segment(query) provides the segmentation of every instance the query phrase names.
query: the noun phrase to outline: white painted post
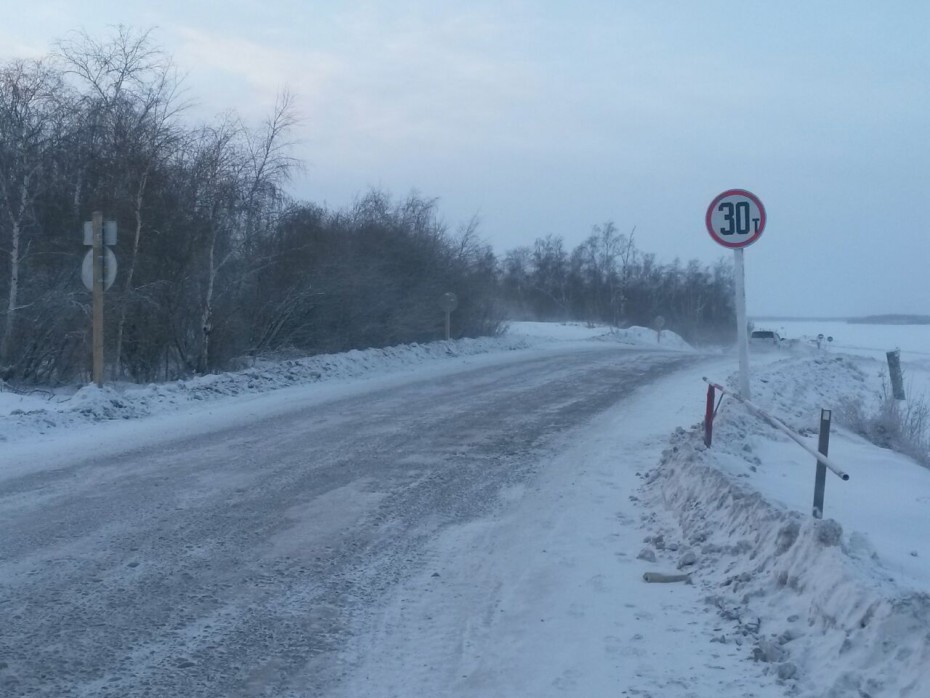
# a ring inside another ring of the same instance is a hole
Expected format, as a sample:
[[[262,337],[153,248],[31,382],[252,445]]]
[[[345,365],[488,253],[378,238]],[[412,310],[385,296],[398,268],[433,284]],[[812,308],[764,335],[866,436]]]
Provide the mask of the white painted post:
[[[729,189],[713,199],[705,215],[705,225],[710,236],[721,245],[734,250],[735,299],[737,328],[737,347],[739,358],[739,394],[743,399],[750,400],[750,384],[744,260],[744,248],[758,240],[765,228],[766,219],[765,209],[760,199],[750,192],[742,189]]]
[[[746,307],[744,256],[744,248],[734,248],[734,267],[736,300],[737,341],[739,357],[739,391],[742,398],[751,401],[749,371],[748,330]]]

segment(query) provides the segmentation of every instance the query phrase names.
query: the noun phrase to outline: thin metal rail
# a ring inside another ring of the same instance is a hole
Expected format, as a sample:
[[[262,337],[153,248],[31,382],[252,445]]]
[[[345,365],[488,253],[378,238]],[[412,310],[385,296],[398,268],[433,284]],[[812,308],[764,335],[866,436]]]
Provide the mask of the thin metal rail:
[[[704,377],[704,381],[722,393],[730,396],[746,406],[752,413],[775,428],[784,433],[844,481],[849,481],[849,475],[827,456],[819,452],[806,443],[804,439],[779,419],[769,414],[748,400],[743,398],[737,393],[729,390],[717,383],[711,381]]]

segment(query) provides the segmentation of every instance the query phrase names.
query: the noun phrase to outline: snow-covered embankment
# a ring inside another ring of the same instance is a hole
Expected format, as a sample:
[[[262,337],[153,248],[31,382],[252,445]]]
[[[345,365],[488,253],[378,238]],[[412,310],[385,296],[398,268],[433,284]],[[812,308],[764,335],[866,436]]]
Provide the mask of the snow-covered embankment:
[[[848,484],[828,474],[826,520],[810,517],[814,465],[807,453],[754,417],[735,401],[724,400],[716,421],[713,449],[704,448],[702,429],[677,430],[644,489],[653,505],[666,504],[678,518],[681,530],[660,532],[647,541],[676,562],[690,549],[696,579],[708,592],[707,599],[726,619],[737,622],[738,632],[718,637],[721,643],[740,643],[804,696],[921,696],[930,694],[930,599],[927,593],[927,569],[916,548],[926,541],[927,525],[920,513],[930,499],[930,473],[909,460],[873,446],[847,433],[834,434],[833,453],[852,474]],[[871,402],[875,392],[857,359],[825,354],[790,358],[773,363],[753,377],[753,399],[808,436],[815,433],[820,406],[836,408],[847,400]]]

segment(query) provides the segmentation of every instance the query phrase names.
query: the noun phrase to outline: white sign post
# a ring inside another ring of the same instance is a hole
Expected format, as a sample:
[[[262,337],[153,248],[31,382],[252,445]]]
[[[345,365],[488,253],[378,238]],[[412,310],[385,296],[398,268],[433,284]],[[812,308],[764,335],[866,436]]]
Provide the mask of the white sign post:
[[[749,382],[748,329],[746,313],[745,276],[743,248],[755,242],[761,235],[766,225],[766,212],[761,200],[749,191],[738,189],[731,189],[719,194],[711,203],[706,212],[705,223],[710,236],[720,245],[734,250],[735,300],[737,320],[737,337],[740,371],[740,395],[745,399],[751,399]]]

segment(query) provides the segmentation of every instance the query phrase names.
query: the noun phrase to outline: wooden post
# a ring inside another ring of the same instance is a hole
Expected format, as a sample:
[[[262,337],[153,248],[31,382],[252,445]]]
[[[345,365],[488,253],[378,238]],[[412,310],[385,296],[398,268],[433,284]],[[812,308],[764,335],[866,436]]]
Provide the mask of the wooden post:
[[[93,379],[98,387],[103,387],[104,377],[104,340],[103,336],[104,328],[104,285],[105,281],[103,265],[105,250],[103,242],[103,219],[102,212],[96,210],[92,215],[92,223],[93,245],[92,249],[93,259],[93,277],[92,281],[93,311]]]
[[[652,328],[656,331],[657,335],[657,343],[661,343],[661,333],[664,327],[665,321],[663,316],[657,316],[654,320],[652,324]]]
[[[445,338],[447,341],[451,339],[451,313],[458,307],[458,300],[456,295],[450,291],[440,296],[438,306],[445,314]]]
[[[814,518],[822,519],[823,515],[826,473],[826,465],[817,460],[816,468],[813,513]],[[828,456],[829,439],[831,423],[831,410],[822,409],[820,425],[818,451],[825,456]]]
[[[886,353],[893,396],[894,400],[906,400],[902,371],[900,363],[900,350],[895,350]]]

